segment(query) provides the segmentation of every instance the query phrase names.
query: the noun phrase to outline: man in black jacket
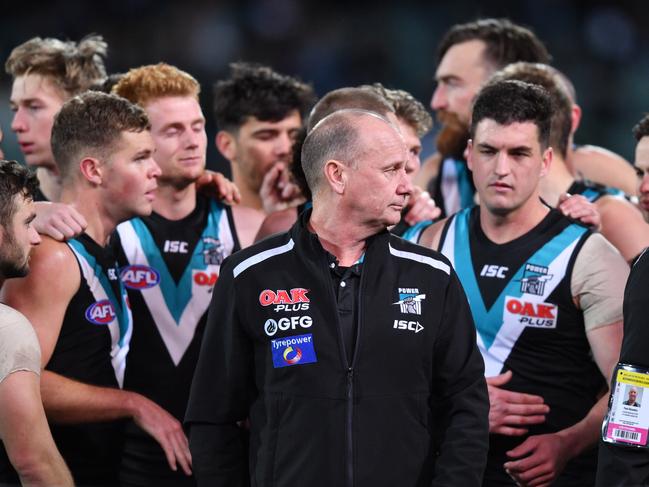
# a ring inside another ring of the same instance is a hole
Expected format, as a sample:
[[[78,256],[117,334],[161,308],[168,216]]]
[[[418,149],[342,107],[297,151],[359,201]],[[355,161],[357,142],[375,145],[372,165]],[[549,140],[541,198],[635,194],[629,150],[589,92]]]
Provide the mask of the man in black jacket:
[[[487,449],[488,399],[469,306],[454,272],[443,256],[390,235],[385,228],[396,223],[412,189],[405,172],[406,148],[399,130],[378,114],[349,108],[327,116],[309,132],[302,149],[302,162],[313,197],[313,211],[304,213],[288,233],[272,237],[225,260],[215,290],[186,416],[195,475],[200,486],[275,485],[344,486],[478,486],[481,482]],[[250,452],[241,446],[238,424],[250,417]],[[250,470],[244,473],[247,456]]]

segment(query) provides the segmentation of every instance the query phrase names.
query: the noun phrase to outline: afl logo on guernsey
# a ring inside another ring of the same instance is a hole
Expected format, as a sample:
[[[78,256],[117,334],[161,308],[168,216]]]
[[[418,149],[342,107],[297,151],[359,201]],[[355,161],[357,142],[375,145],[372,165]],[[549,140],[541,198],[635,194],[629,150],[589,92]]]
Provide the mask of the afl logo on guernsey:
[[[85,316],[87,320],[96,325],[103,325],[111,323],[115,319],[116,315],[113,305],[109,300],[102,300],[92,304],[86,309]]]
[[[137,290],[147,289],[156,286],[160,281],[160,275],[154,268],[143,265],[133,265],[122,268],[120,274],[120,278],[125,286],[130,289]]]

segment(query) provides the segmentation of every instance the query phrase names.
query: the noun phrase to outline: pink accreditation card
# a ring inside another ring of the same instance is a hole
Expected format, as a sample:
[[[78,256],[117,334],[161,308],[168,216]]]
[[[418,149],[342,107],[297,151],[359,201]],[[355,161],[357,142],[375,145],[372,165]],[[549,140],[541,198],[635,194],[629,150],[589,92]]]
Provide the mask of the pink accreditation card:
[[[608,411],[602,427],[602,438],[604,442],[643,448],[648,448],[649,418],[649,380],[649,369],[619,363],[615,369]]]

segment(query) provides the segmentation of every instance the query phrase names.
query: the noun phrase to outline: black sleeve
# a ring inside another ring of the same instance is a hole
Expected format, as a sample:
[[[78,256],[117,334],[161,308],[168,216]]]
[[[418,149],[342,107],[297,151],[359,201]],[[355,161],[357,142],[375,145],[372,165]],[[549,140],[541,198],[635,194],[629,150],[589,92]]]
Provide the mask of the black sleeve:
[[[489,402],[486,382],[484,376],[484,362],[476,344],[476,331],[467,299],[454,271],[452,271],[445,298],[443,317],[435,344],[434,380],[431,407],[438,422],[438,454],[432,486],[450,486],[477,487],[481,486],[488,451],[488,420]]]
[[[645,252],[636,262],[632,269],[627,282],[624,298],[624,336],[621,351],[620,362],[641,367],[649,368],[649,320],[647,312],[647,297],[649,297],[649,253]],[[649,485],[649,450],[614,445],[600,441],[597,477],[596,486],[601,487],[625,487]]]
[[[252,346],[237,317],[235,293],[231,264],[226,260],[214,289],[201,350],[193,380],[185,420],[190,435],[190,449],[193,460],[193,470],[199,486],[230,487],[244,486],[247,477],[246,466],[247,451],[242,441],[242,432],[236,423],[248,417],[250,404],[255,393],[252,372],[253,351]]]

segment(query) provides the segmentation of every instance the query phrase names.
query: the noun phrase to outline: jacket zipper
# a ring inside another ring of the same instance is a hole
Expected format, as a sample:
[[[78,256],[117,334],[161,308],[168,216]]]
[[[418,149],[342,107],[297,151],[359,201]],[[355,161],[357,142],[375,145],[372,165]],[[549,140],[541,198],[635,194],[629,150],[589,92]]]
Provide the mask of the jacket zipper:
[[[361,272],[357,298],[357,324],[355,345],[351,361],[351,366],[348,367],[347,374],[347,459],[348,463],[347,470],[347,483],[348,487],[353,487],[354,483],[354,469],[353,465],[354,461],[353,438],[353,412],[354,408],[353,404],[354,396],[354,368],[357,361],[361,333],[362,314],[361,297],[363,294],[364,274],[366,273]]]

